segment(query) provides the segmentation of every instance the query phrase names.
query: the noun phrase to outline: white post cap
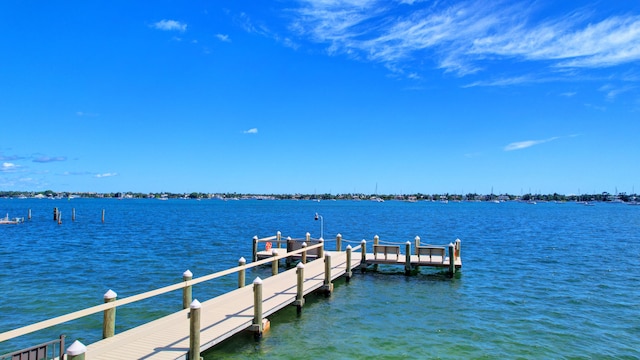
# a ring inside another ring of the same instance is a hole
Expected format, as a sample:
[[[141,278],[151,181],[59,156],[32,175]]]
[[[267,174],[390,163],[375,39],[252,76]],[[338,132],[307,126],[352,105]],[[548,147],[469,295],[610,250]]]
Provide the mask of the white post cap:
[[[200,309],[201,307],[201,303],[196,299],[195,299],[191,302],[190,307],[190,309]]]
[[[105,300],[109,299],[112,299],[117,297],[117,293],[110,289],[104,294],[104,298]]]
[[[348,245],[346,248],[346,249],[351,250],[352,249],[351,245]]]
[[[253,282],[254,285],[261,285],[263,281],[260,277],[256,277],[256,278]]]
[[[187,270],[183,273],[183,277],[191,277],[189,278],[193,277],[193,273],[189,270]]]
[[[243,257],[242,257],[239,259],[239,263],[246,264],[246,259]]]
[[[305,265],[301,262],[299,262],[296,267],[296,268],[300,269],[304,269],[305,267]]]
[[[412,242],[408,241],[404,244],[409,245],[411,245],[411,243]]]
[[[75,356],[80,355],[86,353],[87,349],[85,345],[80,342],[81,341],[75,340],[67,349],[66,355]]]
[[[361,242],[361,244],[366,244],[366,240],[364,238]]]

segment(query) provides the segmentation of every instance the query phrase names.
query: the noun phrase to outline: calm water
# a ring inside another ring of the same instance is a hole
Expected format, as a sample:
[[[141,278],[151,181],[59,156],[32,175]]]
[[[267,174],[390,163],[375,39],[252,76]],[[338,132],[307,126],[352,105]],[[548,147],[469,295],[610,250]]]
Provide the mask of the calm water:
[[[187,268],[197,277],[234,266],[241,256],[250,259],[252,236],[266,237],[281,231],[284,236],[303,237],[306,231],[319,238],[321,221],[313,221],[316,211],[324,217],[324,237],[332,240],[338,232],[355,244],[379,234],[381,241],[404,243],[419,235],[424,243],[445,244],[460,238],[462,242],[463,272],[453,281],[431,270],[406,278],[399,268],[384,268],[382,273],[356,273],[351,283],[337,282],[332,298],[309,296],[300,318],[291,307],[271,317],[272,328],[258,344],[249,336],[239,335],[205,354],[205,358],[358,358],[373,356],[384,358],[612,358],[640,359],[640,207],[617,204],[599,204],[589,207],[575,204],[471,203],[428,203],[328,201],[232,201],[76,199],[64,200],[0,199],[0,216],[25,216],[31,208],[33,220],[18,226],[0,225],[0,332],[102,303],[103,293],[112,288],[121,298],[178,282]],[[86,344],[100,340],[102,315],[96,315],[0,344],[0,353],[50,340],[65,332],[69,343],[77,339]],[[118,309],[116,333],[181,308],[181,293],[175,292]],[[233,276],[194,287],[194,297],[202,301],[235,287],[237,279]],[[61,208],[64,223],[58,226],[52,219],[53,207]],[[270,269],[257,269],[246,277],[267,276]],[[106,222],[101,224],[101,209],[106,209]],[[76,208],[76,222],[71,222],[71,209]]]

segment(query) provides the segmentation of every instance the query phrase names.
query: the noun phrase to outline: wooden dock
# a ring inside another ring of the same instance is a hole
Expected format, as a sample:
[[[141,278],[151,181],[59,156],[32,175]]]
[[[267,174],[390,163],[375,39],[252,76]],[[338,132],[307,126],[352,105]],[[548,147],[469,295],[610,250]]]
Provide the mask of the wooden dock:
[[[89,345],[86,353],[87,359],[186,359],[189,348],[189,309],[186,309]],[[253,290],[252,286],[245,286],[202,303],[200,351],[208,349],[237,333],[251,327],[254,316]],[[263,315],[268,316],[289,305],[293,304],[296,299],[297,281],[296,268],[293,268],[263,280]],[[321,260],[307,263],[304,269],[304,294],[320,289],[324,284],[325,263]],[[332,280],[344,275],[346,268],[346,252],[326,252],[331,259],[331,276]],[[354,268],[360,265],[360,257],[353,256],[351,262]]]
[[[338,236],[335,251],[323,250],[326,245],[322,239],[310,239],[308,233],[306,239],[281,241],[279,232],[276,237],[260,239],[254,238],[253,263],[247,264],[241,257],[239,266],[195,279],[189,271],[185,272],[183,282],[130,297],[116,300],[116,294],[110,290],[104,295],[106,303],[0,334],[0,342],[5,340],[103,311],[104,312],[103,339],[87,346],[76,341],[67,350],[67,360],[100,359],[197,359],[196,349],[202,352],[242,331],[249,330],[260,336],[268,327],[268,321],[262,320],[287,306],[296,305],[300,312],[304,304],[304,295],[319,290],[331,293],[333,289],[332,281],[342,276],[351,277],[351,271],[359,267],[364,270],[370,265],[404,265],[406,275],[413,269],[422,266],[448,268],[452,276],[462,265],[459,240],[446,246],[420,246],[420,238],[416,237],[415,248],[411,250],[411,243],[398,244],[382,243],[375,237],[371,252],[367,252],[367,242],[363,240],[360,245],[343,250]],[[185,309],[115,335],[115,311],[117,307],[173,291],[183,289],[183,305]],[[239,288],[203,302],[191,301],[191,289],[194,285],[234,273],[238,274]],[[273,276],[262,279],[255,279],[252,284],[246,285],[245,272],[249,268],[270,264]],[[280,262],[291,263],[291,259],[301,260],[297,266],[279,273]],[[261,241],[266,248],[258,252],[258,245]],[[271,241],[278,239],[277,248],[273,249]],[[279,248],[283,244],[288,247]]]

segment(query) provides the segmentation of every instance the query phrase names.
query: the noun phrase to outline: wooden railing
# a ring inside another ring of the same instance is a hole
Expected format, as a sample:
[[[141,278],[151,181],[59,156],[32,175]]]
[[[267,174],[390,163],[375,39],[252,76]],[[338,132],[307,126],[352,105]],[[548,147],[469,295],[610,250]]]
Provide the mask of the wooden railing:
[[[240,278],[244,278],[244,272],[248,269],[273,262],[284,258],[322,247],[324,243],[321,243],[274,257],[253,262],[249,264],[243,263],[244,259],[240,258],[239,266],[207,275],[198,278],[185,281],[125,298],[115,300],[115,297],[106,298],[108,293],[113,291],[109,290],[105,296],[105,303],[67,314],[1,333],[0,334],[0,342],[8,340],[78,319],[101,312],[105,312],[105,322],[103,325],[103,334],[108,333],[105,329],[114,327],[115,321],[115,316],[113,316],[113,323],[106,323],[107,317],[107,313],[118,307],[182,289],[190,289],[194,285],[215,279],[232,274],[238,273]],[[183,305],[192,302],[183,299]],[[239,284],[240,288],[245,284]]]

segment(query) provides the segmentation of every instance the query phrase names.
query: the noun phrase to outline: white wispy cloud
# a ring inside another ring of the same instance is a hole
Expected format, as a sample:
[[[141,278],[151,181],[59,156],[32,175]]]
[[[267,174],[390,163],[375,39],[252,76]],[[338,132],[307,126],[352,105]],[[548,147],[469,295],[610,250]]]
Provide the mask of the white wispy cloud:
[[[174,20],[164,20],[164,19],[152,24],[152,27],[159,30],[168,31],[178,31],[182,32],[186,31],[187,27],[187,24]]]
[[[220,41],[225,42],[231,42],[231,40],[227,34],[217,34],[215,35]]]
[[[619,95],[632,90],[636,87],[628,85],[624,86],[618,86],[610,84],[607,84],[600,87],[599,90],[600,91],[604,92],[607,100],[612,101]]]
[[[100,174],[96,174],[95,177],[97,178],[101,178],[117,176],[119,174],[115,173],[104,173]]]
[[[243,131],[244,134],[256,134],[258,133],[258,129],[256,128],[253,128]]]
[[[519,150],[531,147],[537,145],[553,141],[558,139],[561,137],[552,137],[552,138],[541,140],[531,140],[516,142],[511,143],[506,146],[505,146],[504,150],[507,151]]]
[[[8,173],[9,172],[13,172],[17,170],[18,168],[18,166],[16,164],[8,162],[3,162],[1,166],[0,167],[0,172]]]
[[[325,45],[328,54],[345,54],[352,57],[383,63],[390,69],[402,69],[412,63],[434,60],[434,66],[461,76],[482,72],[487,67],[506,60],[540,63],[542,67],[561,68],[603,68],[640,61],[640,15],[628,14],[598,18],[596,13],[581,9],[553,18],[537,19],[538,5],[524,5],[520,3],[475,1],[455,2],[428,2],[405,0],[394,2],[378,0],[300,0],[298,8],[291,12],[296,15],[289,28],[302,37]]]

